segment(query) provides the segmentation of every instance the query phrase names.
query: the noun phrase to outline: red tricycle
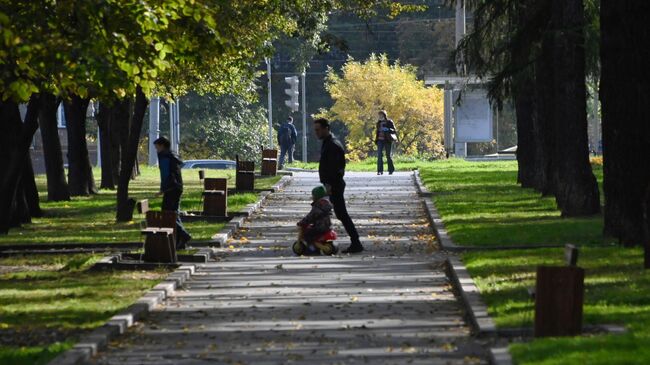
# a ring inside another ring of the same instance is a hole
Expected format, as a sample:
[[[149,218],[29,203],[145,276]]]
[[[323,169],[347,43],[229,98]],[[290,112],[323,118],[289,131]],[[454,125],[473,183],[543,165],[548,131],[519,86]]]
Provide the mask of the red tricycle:
[[[335,255],[338,251],[338,246],[335,242],[337,235],[335,231],[331,230],[321,235],[311,243],[308,243],[304,238],[311,228],[310,226],[299,226],[298,229],[299,232],[297,241],[295,241],[292,247],[294,253],[299,256],[304,255],[315,255],[319,254],[328,255]]]

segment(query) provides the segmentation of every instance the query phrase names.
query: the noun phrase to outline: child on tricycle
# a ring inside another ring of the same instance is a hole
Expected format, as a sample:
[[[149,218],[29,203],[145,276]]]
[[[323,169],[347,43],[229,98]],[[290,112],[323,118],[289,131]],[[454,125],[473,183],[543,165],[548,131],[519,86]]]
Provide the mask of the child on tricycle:
[[[331,217],[333,208],[326,190],[324,186],[321,185],[316,187],[312,190],[312,207],[309,213],[301,220],[297,224],[299,228],[299,234],[298,239],[293,246],[293,250],[297,255],[314,254],[321,253],[327,255],[331,255],[337,253],[337,247],[334,242],[336,239],[336,234],[332,229]]]

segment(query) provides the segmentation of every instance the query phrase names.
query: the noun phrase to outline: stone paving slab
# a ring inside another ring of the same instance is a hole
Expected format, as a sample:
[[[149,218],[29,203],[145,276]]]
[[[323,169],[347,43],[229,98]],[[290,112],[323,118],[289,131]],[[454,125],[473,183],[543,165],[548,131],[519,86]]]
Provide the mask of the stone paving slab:
[[[282,191],[272,194],[261,209],[217,252],[218,260],[198,266],[196,273],[155,311],[93,360],[97,364],[195,364],[212,363],[235,364],[466,364],[487,363],[487,354],[482,344],[470,336],[470,331],[443,267],[445,257],[438,252],[410,173],[377,177],[372,174],[348,173],[346,194],[352,218],[357,224],[366,250],[362,255],[323,257],[296,257],[289,248],[296,235],[295,223],[309,210],[309,190],[318,183],[316,173],[297,173],[292,183]],[[347,246],[347,237],[338,220],[333,219],[343,247]],[[382,198],[388,203],[382,207]]]

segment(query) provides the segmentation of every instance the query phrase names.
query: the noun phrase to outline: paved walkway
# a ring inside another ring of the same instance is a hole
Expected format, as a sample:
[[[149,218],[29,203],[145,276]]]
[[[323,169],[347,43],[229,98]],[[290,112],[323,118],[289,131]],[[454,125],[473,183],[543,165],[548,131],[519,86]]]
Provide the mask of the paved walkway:
[[[483,349],[471,338],[459,304],[441,267],[443,258],[436,250],[411,173],[397,173],[391,177],[351,172],[346,178],[349,210],[359,230],[366,250],[362,255],[329,257],[294,257],[290,247],[295,238],[295,222],[309,210],[309,192],[317,183],[317,174],[299,173],[284,191],[272,195],[263,207],[227,246],[218,250],[219,260],[203,265],[181,291],[96,358],[97,364],[197,364],[209,362],[231,364],[464,364],[485,363]],[[334,220],[344,248],[350,242],[338,221]]]

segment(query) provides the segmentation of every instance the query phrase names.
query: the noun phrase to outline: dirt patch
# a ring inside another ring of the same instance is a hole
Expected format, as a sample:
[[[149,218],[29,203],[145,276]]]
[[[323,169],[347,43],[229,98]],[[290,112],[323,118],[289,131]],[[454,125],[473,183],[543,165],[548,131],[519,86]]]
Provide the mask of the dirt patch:
[[[23,272],[44,271],[56,271],[62,268],[64,265],[0,265],[0,275],[11,273]]]

